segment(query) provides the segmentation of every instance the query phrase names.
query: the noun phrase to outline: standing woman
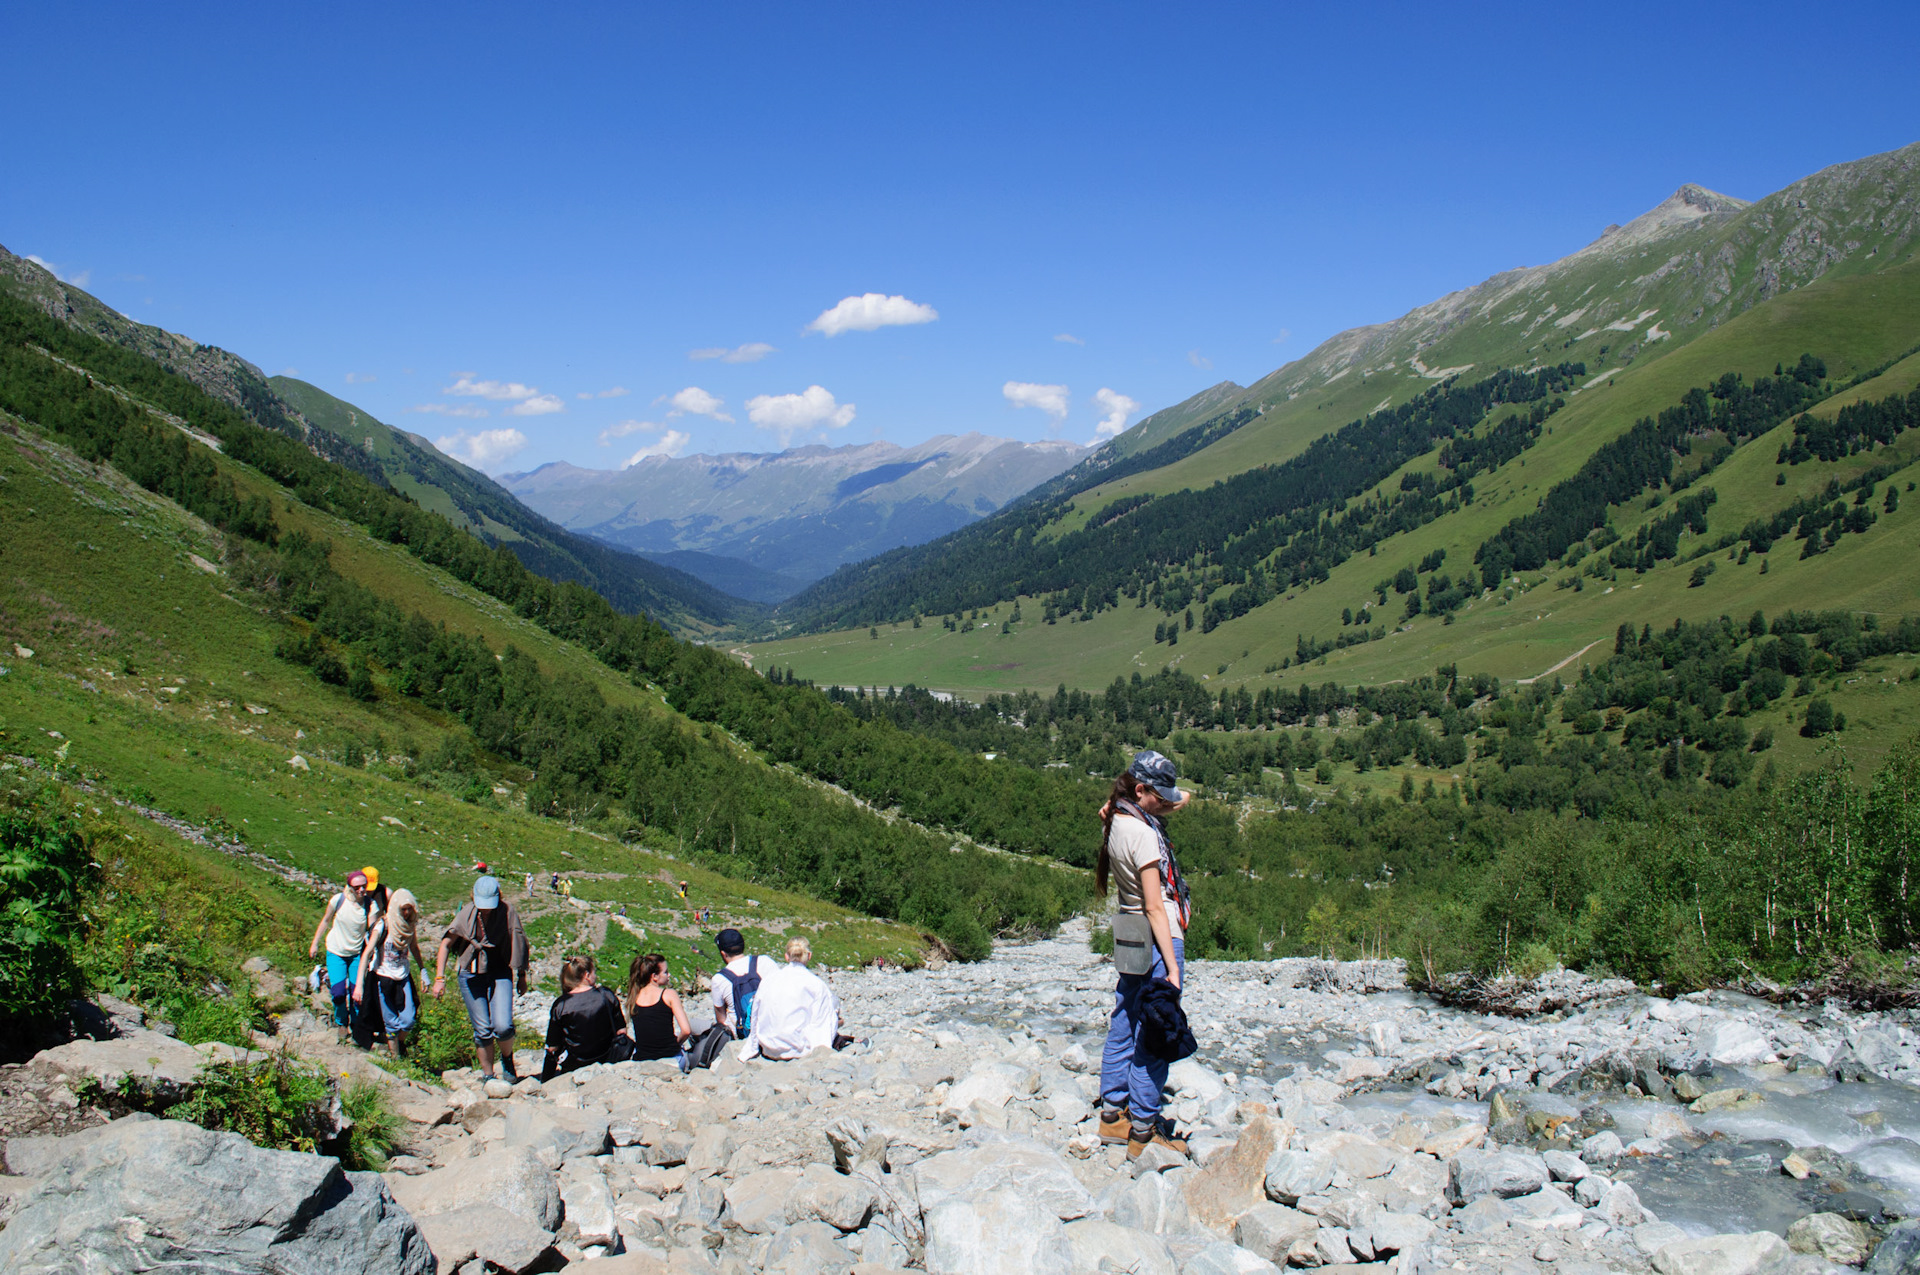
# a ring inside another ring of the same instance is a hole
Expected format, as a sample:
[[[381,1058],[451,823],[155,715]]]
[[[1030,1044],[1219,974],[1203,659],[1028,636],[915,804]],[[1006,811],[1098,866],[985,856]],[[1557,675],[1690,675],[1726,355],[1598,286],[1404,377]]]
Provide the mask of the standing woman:
[[[331,898],[310,943],[310,959],[318,956],[324,935],[328,984],[333,1007],[333,1022],[336,1028],[336,1043],[344,1044],[353,1025],[350,994],[358,980],[362,953],[370,920],[367,876],[363,871],[357,870],[348,875],[345,889]]]
[[[1117,888],[1116,965],[1124,961],[1120,945],[1124,933],[1150,949],[1138,954],[1146,972],[1119,974],[1102,1064],[1100,1132],[1103,1142],[1126,1143],[1131,1158],[1155,1141],[1183,1154],[1187,1146],[1160,1115],[1169,1062],[1140,1048],[1142,996],[1154,980],[1163,979],[1178,990],[1184,973],[1184,935],[1190,919],[1190,897],[1165,833],[1164,818],[1185,804],[1189,795],[1177,788],[1174,762],[1156,751],[1142,751],[1116,781],[1103,811],[1103,837],[1096,867],[1096,885],[1104,898],[1110,874]]]
[[[418,907],[414,895],[404,887],[393,891],[386,912],[369,929],[353,998],[362,1016],[370,1021],[372,1011],[365,1003],[365,991],[371,969],[379,1014],[386,1032],[389,1053],[396,1059],[404,1057],[407,1036],[417,1021],[418,1002],[414,984],[414,968],[425,965],[417,940]]]
[[[625,1008],[631,1021],[635,1060],[677,1059],[683,1072],[688,1069],[688,1057],[682,1048],[691,1034],[691,1026],[678,993],[668,985],[669,974],[666,957],[658,952],[637,956],[630,967]]]
[[[483,1074],[493,1079],[496,1052],[507,1077],[518,1080],[513,1057],[514,1028],[513,997],[515,990],[526,994],[530,951],[517,912],[502,899],[498,880],[489,875],[475,881],[471,902],[463,908],[439,944],[432,994],[437,998],[444,994],[446,961],[450,952],[456,955],[456,975],[469,1018]]]

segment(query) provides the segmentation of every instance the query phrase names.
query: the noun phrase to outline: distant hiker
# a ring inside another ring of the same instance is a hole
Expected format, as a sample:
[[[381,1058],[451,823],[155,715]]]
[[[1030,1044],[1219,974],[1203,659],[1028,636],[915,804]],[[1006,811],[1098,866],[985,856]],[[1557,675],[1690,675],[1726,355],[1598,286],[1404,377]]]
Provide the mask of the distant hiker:
[[[552,892],[559,893],[561,879],[557,871],[551,874],[550,881],[550,888]]]
[[[744,939],[737,929],[728,926],[715,936],[715,944],[724,961],[723,967],[710,979],[711,999],[716,1024],[728,1029],[735,1039],[744,1039],[751,1027],[755,997],[761,984],[758,957],[745,955]]]
[[[373,1012],[364,999],[370,970],[380,1019],[385,1029],[389,1054],[397,1059],[405,1056],[407,1037],[417,1022],[418,999],[414,981],[415,968],[425,965],[417,940],[418,904],[411,891],[403,888],[393,890],[386,913],[374,920],[368,932],[353,997],[362,1019],[370,1030]]]
[[[806,966],[811,957],[810,944],[803,938],[794,938],[786,946],[787,963],[770,969],[763,977],[758,993],[753,999],[751,1026],[739,1055],[744,1059],[757,1055],[775,1060],[796,1059],[816,1049],[835,1047],[839,1008],[831,988]]]
[[[444,993],[446,960],[450,952],[457,956],[456,975],[469,1018],[484,1076],[493,1077],[496,1049],[507,1077],[518,1079],[513,1057],[513,996],[516,989],[522,994],[527,992],[530,950],[517,913],[501,896],[498,879],[487,875],[474,882],[471,902],[463,907],[439,944],[432,994],[438,999]]]
[[[328,987],[332,1001],[337,1043],[345,1043],[354,1022],[349,995],[358,978],[361,957],[369,924],[368,880],[365,871],[357,870],[347,876],[345,889],[330,898],[310,945],[310,958],[318,956],[324,935]]]
[[[1131,1158],[1155,1141],[1183,1154],[1187,1145],[1161,1117],[1162,1095],[1171,1058],[1148,1047],[1160,1045],[1159,1024],[1165,1021],[1164,1005],[1155,1005],[1155,1029],[1150,1036],[1143,998],[1150,988],[1173,993],[1175,1010],[1184,972],[1184,935],[1190,920],[1190,896],[1166,836],[1164,818],[1185,804],[1189,795],[1177,788],[1175,764],[1156,751],[1142,751],[1116,780],[1102,812],[1103,834],[1096,866],[1096,887],[1104,897],[1110,873],[1117,887],[1117,912],[1112,923],[1117,986],[1102,1062],[1100,1089],[1102,1141],[1126,1144]]]
[[[559,974],[562,993],[551,1005],[546,1035],[545,1057],[540,1077],[541,1081],[597,1063],[625,1061],[633,1057],[633,1046],[616,996],[598,984],[595,960],[590,954],[566,959]]]
[[[524,895],[530,898],[534,891],[536,874],[529,872],[525,874],[524,883]]]
[[[678,993],[670,986],[667,958],[657,952],[636,957],[630,967],[625,1008],[630,1018],[635,1060],[673,1059],[678,1061],[683,1072],[689,1069],[689,1059],[683,1045],[692,1035],[691,1026]]]
[[[476,874],[485,875],[489,873],[489,867],[487,863],[483,861],[476,861],[472,869]]]
[[[689,883],[682,879],[678,884],[679,897],[684,901],[688,898]]]

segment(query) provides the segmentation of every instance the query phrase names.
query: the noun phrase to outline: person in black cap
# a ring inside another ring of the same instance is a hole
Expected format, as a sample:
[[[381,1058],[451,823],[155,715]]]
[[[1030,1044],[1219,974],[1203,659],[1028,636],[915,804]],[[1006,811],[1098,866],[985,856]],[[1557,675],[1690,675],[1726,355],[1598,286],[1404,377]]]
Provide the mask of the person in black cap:
[[[1120,973],[1102,1061],[1100,1130],[1103,1141],[1126,1144],[1131,1158],[1155,1141],[1184,1154],[1187,1145],[1159,1115],[1170,1061],[1141,1048],[1142,996],[1157,979],[1178,990],[1184,974],[1184,936],[1190,920],[1190,897],[1165,832],[1164,818],[1187,803],[1188,794],[1177,788],[1174,762],[1151,749],[1137,754],[1127,771],[1116,779],[1106,806],[1102,807],[1103,837],[1096,864],[1096,886],[1104,897],[1111,875],[1117,890],[1116,945],[1121,940],[1122,921],[1133,917],[1129,932],[1138,932],[1143,919],[1150,948],[1146,973]]]
[[[716,1024],[729,1029],[736,1039],[744,1039],[751,1027],[752,1001],[760,985],[757,956],[746,956],[743,936],[736,928],[728,927],[719,931],[714,942],[725,963],[711,979],[711,999]]]

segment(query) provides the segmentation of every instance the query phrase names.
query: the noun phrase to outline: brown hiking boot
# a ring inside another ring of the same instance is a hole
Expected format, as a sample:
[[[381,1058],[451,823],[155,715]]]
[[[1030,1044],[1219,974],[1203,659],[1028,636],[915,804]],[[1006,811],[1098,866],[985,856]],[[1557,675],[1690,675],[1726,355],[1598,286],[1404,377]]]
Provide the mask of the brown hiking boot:
[[[1142,1138],[1130,1128],[1127,1143],[1127,1155],[1129,1159],[1137,1158],[1148,1145],[1161,1145],[1184,1157],[1189,1155],[1187,1140],[1175,1135],[1169,1122],[1160,1122],[1147,1137]]]
[[[1100,1140],[1104,1144],[1122,1145],[1128,1141],[1131,1128],[1130,1117],[1124,1108],[1115,1116],[1110,1117],[1103,1112],[1100,1116],[1099,1123]]]

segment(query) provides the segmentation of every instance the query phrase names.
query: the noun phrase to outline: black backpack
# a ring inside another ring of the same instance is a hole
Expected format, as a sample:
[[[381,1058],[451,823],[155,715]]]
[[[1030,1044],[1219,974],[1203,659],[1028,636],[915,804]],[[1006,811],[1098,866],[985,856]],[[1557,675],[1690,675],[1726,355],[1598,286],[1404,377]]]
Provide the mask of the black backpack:
[[[757,971],[757,955],[749,957],[748,971],[743,975],[735,973],[723,966],[719,973],[731,984],[735,1022],[733,1029],[736,1039],[744,1039],[751,1029],[753,1001],[762,980]]]

